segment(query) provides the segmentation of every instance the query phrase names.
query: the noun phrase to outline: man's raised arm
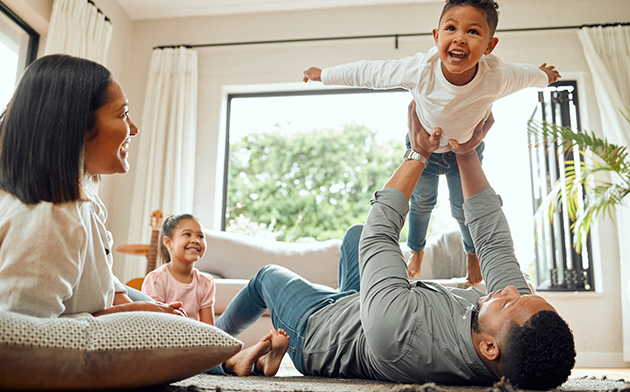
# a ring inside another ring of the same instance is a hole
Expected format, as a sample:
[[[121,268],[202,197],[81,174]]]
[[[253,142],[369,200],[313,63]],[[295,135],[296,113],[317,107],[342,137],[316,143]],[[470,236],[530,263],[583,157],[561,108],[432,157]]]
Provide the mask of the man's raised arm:
[[[415,113],[415,104],[409,106],[410,138],[412,149],[423,157],[404,160],[383,188],[375,193],[371,201],[372,206],[362,233],[359,248],[361,315],[362,324],[372,353],[377,357],[385,359],[397,356],[401,352],[395,348],[407,341],[406,332],[414,329],[401,324],[400,315],[409,314],[419,309],[422,305],[418,296],[413,294],[408,276],[407,267],[399,243],[400,233],[409,209],[409,200],[424,168],[426,160],[438,146],[441,132],[437,129],[430,135],[422,128]]]
[[[486,292],[490,292],[504,288],[509,285],[515,286],[521,294],[532,294],[520,270],[520,266],[514,253],[514,246],[507,220],[502,210],[502,200],[490,186],[474,148],[480,142],[472,139],[465,145],[458,145],[455,141],[450,141],[452,151],[456,154],[462,186],[466,223],[469,228],[478,255],[483,277],[486,285]],[[494,120],[491,115],[488,121],[492,124]],[[486,123],[484,128],[490,128]]]

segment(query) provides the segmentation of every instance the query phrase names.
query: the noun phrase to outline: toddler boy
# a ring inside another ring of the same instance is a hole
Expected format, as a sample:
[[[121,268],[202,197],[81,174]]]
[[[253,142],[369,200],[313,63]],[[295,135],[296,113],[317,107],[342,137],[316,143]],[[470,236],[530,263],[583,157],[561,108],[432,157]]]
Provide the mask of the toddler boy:
[[[559,79],[560,75],[553,66],[548,66],[544,62],[539,68],[526,64],[506,64],[498,57],[491,54],[499,41],[494,35],[498,21],[498,4],[493,0],[447,0],[440,16],[438,29],[432,30],[436,46],[427,53],[419,53],[412,57],[396,60],[374,61],[363,61],[322,69],[312,67],[304,72],[303,81],[320,81],[327,85],[340,85],[378,89],[404,88],[411,92],[416,105],[417,115],[427,132],[439,127],[442,131],[439,149],[431,155],[429,160],[412,150],[408,139],[405,158],[420,160],[426,166],[410,200],[408,245],[413,252],[408,266],[410,279],[418,276],[420,272],[427,231],[432,211],[437,199],[439,176],[445,173],[449,189],[452,214],[459,224],[465,250],[467,254],[468,284],[475,285],[483,279],[470,233],[464,222],[463,201],[460,178],[455,156],[449,149],[454,145],[468,142],[477,124],[488,119],[494,101],[528,87],[538,87],[543,88]],[[477,153],[482,160],[483,142],[477,148]]]

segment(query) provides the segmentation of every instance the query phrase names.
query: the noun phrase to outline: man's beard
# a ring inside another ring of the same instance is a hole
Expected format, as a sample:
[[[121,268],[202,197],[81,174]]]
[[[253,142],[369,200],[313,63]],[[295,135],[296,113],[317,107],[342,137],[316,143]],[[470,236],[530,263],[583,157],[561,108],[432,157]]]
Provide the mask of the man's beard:
[[[479,326],[478,318],[479,312],[479,304],[477,303],[475,307],[472,309],[471,314],[471,324],[472,328],[475,333],[481,333]]]

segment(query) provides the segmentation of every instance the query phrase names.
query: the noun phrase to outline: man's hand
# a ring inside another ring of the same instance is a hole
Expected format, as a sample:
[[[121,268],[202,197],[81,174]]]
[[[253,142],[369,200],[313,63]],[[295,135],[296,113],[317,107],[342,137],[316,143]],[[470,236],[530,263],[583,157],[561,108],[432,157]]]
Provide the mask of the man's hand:
[[[454,139],[449,139],[448,144],[452,152],[459,155],[463,155],[475,153],[477,147],[485,137],[490,129],[494,123],[494,118],[492,112],[491,112],[488,118],[484,123],[483,119],[476,127],[471,138],[467,142],[460,144]]]
[[[312,67],[303,72],[303,82],[306,83],[310,80],[313,81],[317,81],[321,82],[321,74],[322,70],[316,67]]]
[[[438,149],[441,133],[441,129],[439,128],[434,129],[430,135],[426,131],[420,122],[416,112],[416,106],[413,100],[408,107],[408,116],[409,136],[411,147],[412,149],[428,159],[432,152]]]
[[[431,135],[426,132],[420,123],[415,110],[415,104],[412,100],[408,107],[409,135],[410,142],[412,149],[419,153],[428,160],[432,152],[438,149],[441,132],[441,128],[434,129]],[[413,160],[405,160],[399,167],[385,185],[385,187],[395,188],[401,191],[409,200],[422,173],[425,168],[421,161]]]
[[[547,83],[549,84],[553,83],[559,80],[561,77],[560,73],[556,70],[554,66],[552,65],[547,66],[547,65],[548,64],[544,63],[538,68],[540,69],[547,74],[549,82]]]

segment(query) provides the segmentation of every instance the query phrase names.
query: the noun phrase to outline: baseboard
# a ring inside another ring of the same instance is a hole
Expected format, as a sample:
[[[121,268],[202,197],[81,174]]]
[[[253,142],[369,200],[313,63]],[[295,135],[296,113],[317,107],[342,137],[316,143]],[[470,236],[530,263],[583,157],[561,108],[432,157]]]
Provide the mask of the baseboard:
[[[630,367],[630,362],[625,362],[623,356],[623,352],[578,352],[577,354],[575,367],[586,368],[626,368]]]

